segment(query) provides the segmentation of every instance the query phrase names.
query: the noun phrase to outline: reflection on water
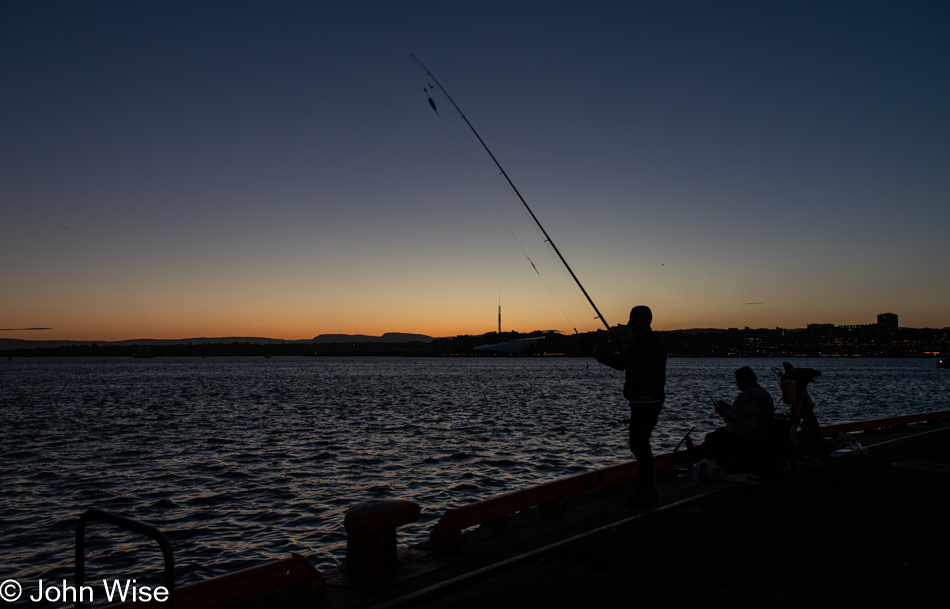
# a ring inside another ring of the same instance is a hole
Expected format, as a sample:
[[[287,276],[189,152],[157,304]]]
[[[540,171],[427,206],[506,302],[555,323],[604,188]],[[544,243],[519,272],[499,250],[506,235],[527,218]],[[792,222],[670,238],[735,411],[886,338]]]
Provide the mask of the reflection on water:
[[[150,360],[86,359],[17,359],[0,364],[0,404],[4,493],[0,503],[0,579],[72,579],[74,519],[93,504],[153,524],[167,533],[176,552],[179,581],[193,581],[299,551],[324,570],[335,566],[345,553],[344,511],[366,498],[395,497],[415,500],[423,509],[421,521],[400,530],[402,541],[420,541],[446,508],[631,458],[626,447],[627,408],[621,397],[622,374],[586,359],[386,358],[161,359]],[[932,360],[794,360],[795,365],[820,369],[823,374],[812,387],[820,422],[827,423],[949,408],[950,371],[936,369]],[[731,372],[740,365],[751,365],[765,387],[778,397],[777,383],[769,371],[779,359],[669,359],[668,399],[653,441],[659,451],[670,450],[693,424],[697,438],[718,424],[706,394],[730,401],[735,393]],[[147,543],[95,525],[88,534],[93,575],[160,579],[160,553]]]

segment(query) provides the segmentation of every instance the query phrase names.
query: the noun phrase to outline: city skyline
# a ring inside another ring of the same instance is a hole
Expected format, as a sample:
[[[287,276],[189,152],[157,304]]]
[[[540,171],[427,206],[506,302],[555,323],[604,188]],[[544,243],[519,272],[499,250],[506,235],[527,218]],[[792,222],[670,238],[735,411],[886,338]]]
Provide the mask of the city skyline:
[[[746,2],[600,5],[577,2],[482,3],[476,6],[374,2],[329,7],[312,3],[143,3],[0,2],[0,113],[0,173],[4,236],[0,243],[0,338],[83,340],[247,336],[300,340],[324,334],[480,334],[497,330],[497,303],[504,305],[504,331],[594,331],[602,326],[472,134],[409,54],[418,56],[450,92],[523,195],[610,325],[623,324],[633,304],[651,305],[656,329],[799,327],[812,323],[869,324],[879,312],[895,311],[906,328],[950,327],[950,287],[943,265],[946,226],[950,225],[950,80],[950,7],[935,2],[806,2],[780,6]]]

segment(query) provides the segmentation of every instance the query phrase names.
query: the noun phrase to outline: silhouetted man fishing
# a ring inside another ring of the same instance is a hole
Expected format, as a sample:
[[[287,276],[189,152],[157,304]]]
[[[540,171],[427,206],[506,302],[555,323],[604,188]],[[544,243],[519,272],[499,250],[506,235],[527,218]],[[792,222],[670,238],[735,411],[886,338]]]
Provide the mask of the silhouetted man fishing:
[[[627,499],[628,507],[643,507],[655,505],[658,500],[650,439],[653,430],[656,425],[665,397],[666,365],[667,356],[665,347],[651,329],[652,313],[647,306],[636,306],[631,311],[628,325],[634,335],[630,344],[618,353],[599,351],[585,344],[585,350],[599,362],[626,373],[623,394],[630,404],[629,446],[637,461],[639,470],[639,483],[635,491]]]

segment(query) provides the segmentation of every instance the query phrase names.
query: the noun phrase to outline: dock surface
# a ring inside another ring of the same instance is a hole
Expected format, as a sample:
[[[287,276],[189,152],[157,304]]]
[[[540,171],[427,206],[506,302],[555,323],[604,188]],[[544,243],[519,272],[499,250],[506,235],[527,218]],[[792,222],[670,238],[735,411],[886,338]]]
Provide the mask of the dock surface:
[[[859,473],[845,473],[837,483],[811,488],[777,488],[737,486],[673,509],[662,510],[556,549],[499,573],[413,606],[434,608],[534,606],[547,607],[682,607],[695,606],[764,607],[950,607],[946,585],[950,567],[950,512],[950,465],[932,471],[894,467],[893,462],[930,463],[950,464],[950,432],[946,432],[862,457]]]
[[[822,471],[800,471],[784,481],[752,485],[697,483],[686,475],[659,477],[661,504],[654,509],[636,510],[623,507],[627,488],[599,488],[570,497],[556,509],[533,508],[467,531],[463,543],[450,549],[424,544],[401,550],[402,565],[397,573],[361,581],[349,580],[344,573],[328,573],[328,592],[316,605],[328,609],[366,607],[524,607],[622,606],[661,607],[727,603],[732,607],[946,607],[950,601],[944,584],[950,563],[950,424],[942,423],[855,436],[870,449],[867,454],[844,453]],[[280,606],[300,606],[288,600]]]
[[[636,511],[623,505],[629,488],[603,485],[466,530],[460,544],[447,546],[428,543],[400,549],[400,569],[389,574],[355,578],[342,571],[326,573],[327,590],[315,599],[296,599],[282,593],[240,603],[240,608],[341,609],[404,607],[436,608],[563,607],[677,607],[695,605],[741,607],[950,607],[945,581],[950,569],[950,421],[943,421],[854,435],[868,451],[843,451],[820,467],[798,467],[794,474],[756,484],[696,482],[687,474],[659,476],[660,506]]]

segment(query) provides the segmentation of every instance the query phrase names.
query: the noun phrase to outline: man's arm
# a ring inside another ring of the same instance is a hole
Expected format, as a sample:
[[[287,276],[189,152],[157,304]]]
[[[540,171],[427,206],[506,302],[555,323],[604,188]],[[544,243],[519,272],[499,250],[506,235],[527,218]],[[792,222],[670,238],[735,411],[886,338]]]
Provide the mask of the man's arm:
[[[619,353],[597,350],[593,350],[590,354],[599,362],[612,368],[623,371],[627,369],[627,360],[623,352]]]
[[[736,398],[733,404],[722,414],[727,421],[737,421],[744,417],[756,405],[754,401],[746,392],[741,392]]]

